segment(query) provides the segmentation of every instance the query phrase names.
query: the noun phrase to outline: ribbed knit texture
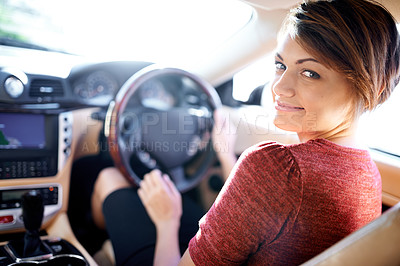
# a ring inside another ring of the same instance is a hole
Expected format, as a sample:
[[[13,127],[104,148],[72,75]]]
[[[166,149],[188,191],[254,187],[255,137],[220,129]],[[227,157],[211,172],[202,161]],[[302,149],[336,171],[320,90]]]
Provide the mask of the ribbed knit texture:
[[[234,265],[238,264],[261,265],[298,265],[318,254],[352,232],[360,228],[378,217],[381,212],[381,179],[377,168],[367,151],[344,147],[323,139],[319,139],[300,144],[286,146],[273,142],[265,142],[250,148],[243,153],[218,197],[209,211],[200,221],[199,231],[189,244],[189,251],[192,259],[196,265]]]

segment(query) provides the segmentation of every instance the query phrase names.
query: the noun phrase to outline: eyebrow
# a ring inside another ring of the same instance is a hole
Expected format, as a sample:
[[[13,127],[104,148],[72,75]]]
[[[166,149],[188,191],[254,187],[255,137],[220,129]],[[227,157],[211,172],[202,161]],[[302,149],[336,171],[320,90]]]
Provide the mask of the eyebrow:
[[[296,61],[296,64],[301,64],[305,62],[310,61],[318,63],[320,63],[319,61],[313,58],[306,58],[304,59],[300,59]],[[276,56],[283,61],[284,61],[282,57],[279,53],[276,53]]]

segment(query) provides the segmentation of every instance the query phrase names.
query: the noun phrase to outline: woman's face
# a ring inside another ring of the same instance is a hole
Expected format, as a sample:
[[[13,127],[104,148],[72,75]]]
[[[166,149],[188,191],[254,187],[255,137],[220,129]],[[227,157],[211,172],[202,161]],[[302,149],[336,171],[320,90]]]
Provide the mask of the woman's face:
[[[295,41],[287,35],[278,45],[275,57],[275,62],[276,70],[272,85],[272,89],[276,112],[274,123],[276,126],[284,130],[298,132],[300,139],[311,139],[335,131],[346,119],[351,106],[351,91],[349,82],[345,79],[344,75],[326,67],[314,57],[308,53]]]

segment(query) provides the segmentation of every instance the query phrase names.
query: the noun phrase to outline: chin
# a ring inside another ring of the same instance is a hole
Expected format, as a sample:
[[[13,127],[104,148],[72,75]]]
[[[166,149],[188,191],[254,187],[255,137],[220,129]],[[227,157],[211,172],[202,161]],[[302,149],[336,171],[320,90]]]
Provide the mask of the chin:
[[[273,123],[276,127],[285,131],[299,133],[303,131],[303,126],[301,122],[294,121],[294,120],[287,116],[279,115],[277,114],[274,119],[273,122]]]

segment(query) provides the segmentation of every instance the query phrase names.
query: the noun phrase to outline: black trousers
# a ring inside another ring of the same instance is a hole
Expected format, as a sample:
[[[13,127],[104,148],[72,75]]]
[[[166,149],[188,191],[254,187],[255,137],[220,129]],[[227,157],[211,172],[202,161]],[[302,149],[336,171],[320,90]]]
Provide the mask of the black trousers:
[[[107,231],[112,243],[115,255],[117,265],[153,265],[156,237],[156,229],[140,200],[136,188],[124,188],[111,193],[104,202],[103,206],[103,210],[105,217]],[[179,236],[181,255],[186,250],[190,240],[196,233],[198,229],[198,222],[204,213],[200,206],[193,201],[188,195],[182,195],[183,205],[183,211]]]

